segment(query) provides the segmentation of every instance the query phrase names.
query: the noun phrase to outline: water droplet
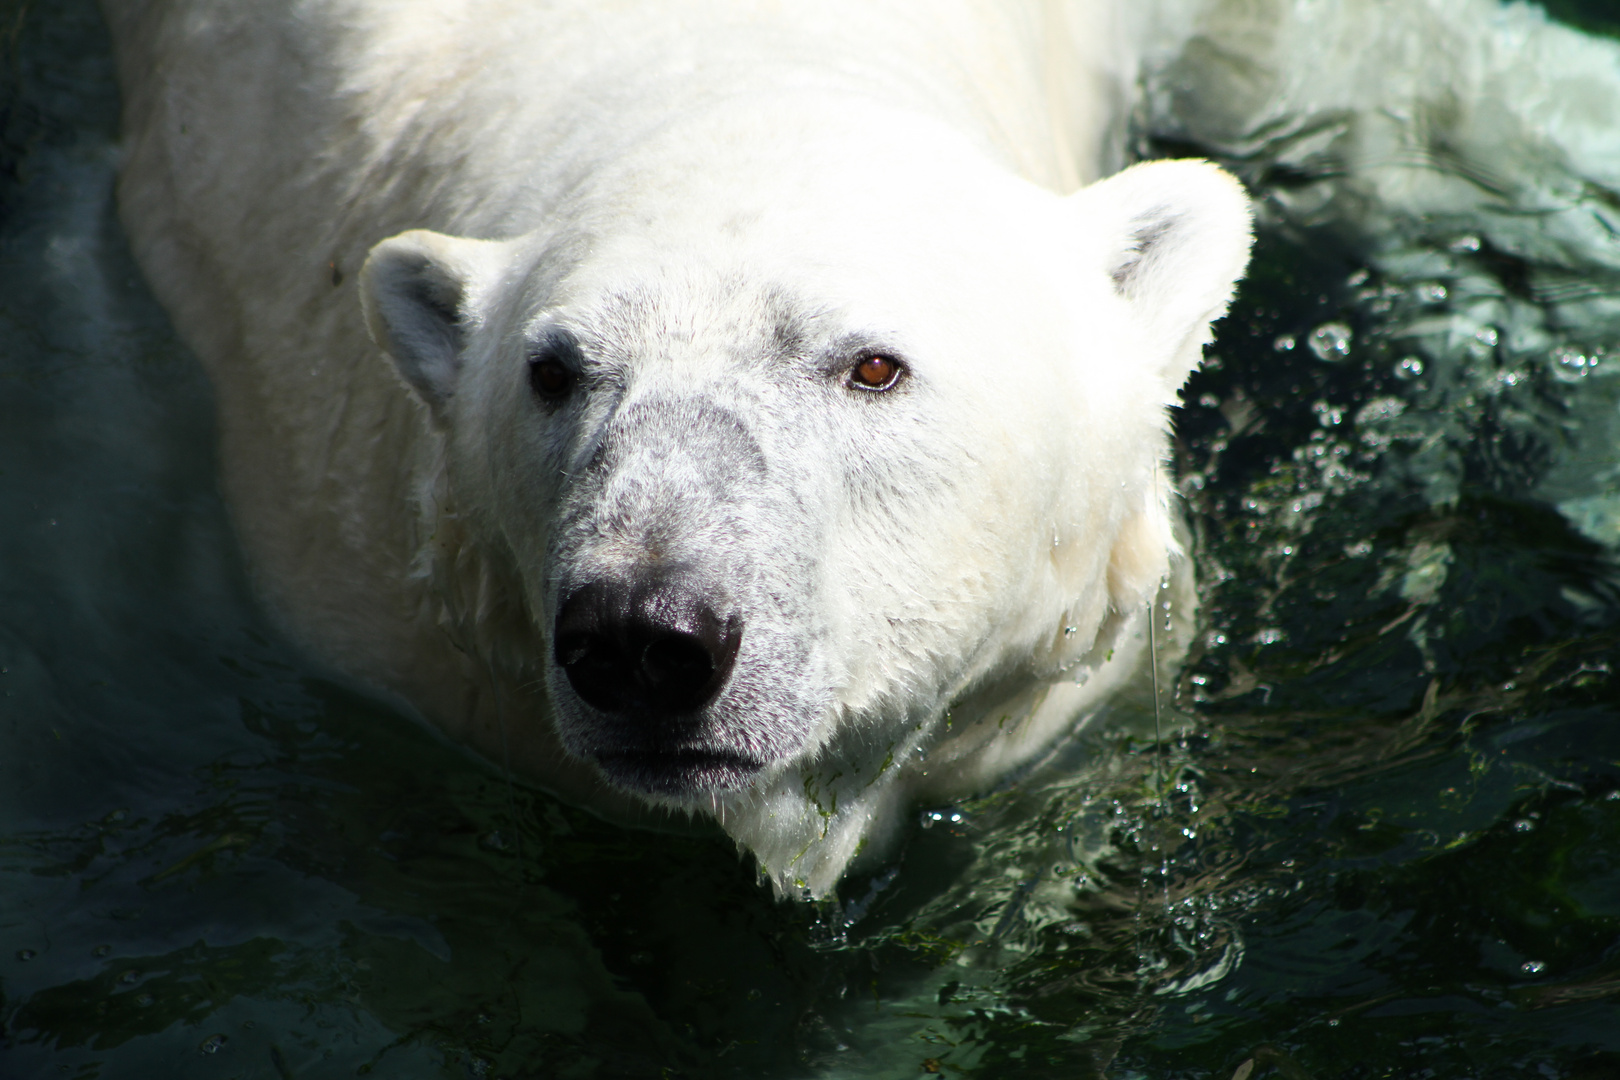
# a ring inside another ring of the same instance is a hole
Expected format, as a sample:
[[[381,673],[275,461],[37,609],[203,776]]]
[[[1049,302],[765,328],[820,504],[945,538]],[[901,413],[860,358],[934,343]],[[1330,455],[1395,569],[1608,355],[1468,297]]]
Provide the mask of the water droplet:
[[[1459,237],[1447,246],[1450,251],[1458,254],[1473,253],[1479,251],[1481,247],[1481,240],[1478,235],[1466,234]]]
[[[1307,342],[1309,349],[1318,359],[1329,362],[1341,360],[1349,355],[1353,337],[1351,329],[1345,322],[1330,322],[1317,327],[1310,335]]]
[[[1065,637],[1071,637],[1078,632],[1078,627],[1073,625],[1066,625],[1063,629],[1063,633]]]
[[[1538,974],[1544,970],[1546,966],[1544,962],[1537,960],[1530,960],[1523,963],[1520,968],[1521,972],[1527,975],[1534,975]]]
[[[1394,373],[1397,378],[1408,381],[1418,378],[1424,372],[1424,363],[1418,356],[1407,356],[1399,361],[1394,368]]]
[[[1494,327],[1486,326],[1475,332],[1474,337],[1478,342],[1485,346],[1494,348],[1498,344],[1499,338],[1498,330]]]
[[[199,1045],[199,1051],[206,1054],[213,1054],[220,1051],[229,1039],[224,1033],[216,1033],[205,1038]]]
[[[1519,819],[1513,823],[1514,832],[1527,833],[1533,831],[1535,827],[1535,823],[1528,819]]]
[[[1294,335],[1280,335],[1273,341],[1273,346],[1276,351],[1283,352],[1288,352],[1293,350],[1296,346],[1297,342]]]
[[[1430,304],[1443,302],[1448,298],[1448,289],[1444,284],[1437,282],[1423,282],[1414,287],[1414,294],[1420,302]]]
[[[1213,394],[1206,393],[1200,396],[1198,403],[1201,407],[1213,409],[1219,406],[1219,398]]]
[[[29,949],[17,950],[16,956],[17,960],[24,962],[34,959],[37,955],[36,951]]]

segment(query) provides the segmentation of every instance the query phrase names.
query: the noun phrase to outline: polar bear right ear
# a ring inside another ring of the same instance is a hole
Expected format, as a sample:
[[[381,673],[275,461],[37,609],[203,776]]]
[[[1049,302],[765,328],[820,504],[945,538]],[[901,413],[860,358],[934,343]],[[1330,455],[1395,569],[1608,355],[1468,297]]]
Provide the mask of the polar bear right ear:
[[[1252,240],[1251,216],[1247,194],[1234,176],[1206,161],[1166,160],[1138,164],[1078,192],[1071,198],[1087,232],[1101,243],[1102,270],[1109,276],[1116,292],[1131,305],[1147,334],[1171,393],[1199,363],[1202,345],[1211,338],[1210,324],[1224,314],[1247,264]]]
[[[371,337],[390,356],[401,376],[428,406],[437,424],[445,422],[445,407],[454,393],[468,334],[476,324],[483,294],[495,275],[497,242],[461,238],[415,229],[374,245],[358,276],[362,304]]]

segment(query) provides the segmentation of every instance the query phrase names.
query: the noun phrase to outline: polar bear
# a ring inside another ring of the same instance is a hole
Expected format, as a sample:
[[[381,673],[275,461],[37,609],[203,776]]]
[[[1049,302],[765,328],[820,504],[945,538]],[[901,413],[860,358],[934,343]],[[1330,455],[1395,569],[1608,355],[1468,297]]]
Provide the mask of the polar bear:
[[[1105,0],[1033,5],[1011,0],[678,0],[243,0],[106,0],[126,99],[120,209],[141,267],[217,387],[224,489],[263,599],[299,642],[487,756],[601,812],[712,814],[784,894],[824,896],[859,853],[879,853],[909,803],[981,792],[1037,760],[1143,669],[1148,603],[1176,551],[1162,475],[1167,410],[1229,300],[1251,244],[1247,198],[1233,178],[1202,162],[1116,166],[1133,75],[1128,28]]]

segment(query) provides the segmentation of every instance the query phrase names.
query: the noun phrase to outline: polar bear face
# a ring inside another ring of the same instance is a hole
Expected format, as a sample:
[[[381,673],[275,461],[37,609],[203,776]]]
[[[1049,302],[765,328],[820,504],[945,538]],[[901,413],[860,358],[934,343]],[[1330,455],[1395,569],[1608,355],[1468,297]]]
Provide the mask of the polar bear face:
[[[821,183],[814,198],[744,195],[690,201],[674,194],[496,243],[414,231],[377,245],[362,275],[369,325],[441,432],[450,485],[484,544],[504,549],[547,650],[541,661],[560,739],[617,786],[659,802],[698,805],[813,759],[835,740],[858,742],[879,758],[901,733],[929,731],[953,702],[982,688],[1055,677],[1098,647],[1110,613],[1138,603],[1163,571],[1171,543],[1157,474],[1166,410],[1247,260],[1249,215],[1237,184],[1211,166],[1182,162],[1140,166],[1064,200],[1002,175],[970,172],[893,198]]]

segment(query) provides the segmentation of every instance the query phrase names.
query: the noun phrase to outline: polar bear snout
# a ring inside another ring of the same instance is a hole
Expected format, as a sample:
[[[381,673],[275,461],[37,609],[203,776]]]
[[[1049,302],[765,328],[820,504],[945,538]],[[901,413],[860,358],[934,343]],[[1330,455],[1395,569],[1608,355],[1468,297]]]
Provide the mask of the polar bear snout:
[[[754,741],[728,732],[723,699],[736,669],[745,623],[721,597],[702,587],[700,575],[665,569],[635,580],[596,580],[572,590],[560,606],[553,630],[553,659],[583,711],[575,707],[574,749],[597,763],[612,784],[647,795],[681,797],[705,790],[736,788],[747,784],[769,759]]]
[[[576,694],[590,707],[653,728],[668,728],[682,716],[703,709],[716,698],[730,677],[742,639],[742,620],[736,615],[721,615],[701,593],[677,578],[664,577],[633,586],[618,582],[594,582],[575,591],[559,609],[553,638],[555,659]]]

